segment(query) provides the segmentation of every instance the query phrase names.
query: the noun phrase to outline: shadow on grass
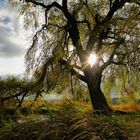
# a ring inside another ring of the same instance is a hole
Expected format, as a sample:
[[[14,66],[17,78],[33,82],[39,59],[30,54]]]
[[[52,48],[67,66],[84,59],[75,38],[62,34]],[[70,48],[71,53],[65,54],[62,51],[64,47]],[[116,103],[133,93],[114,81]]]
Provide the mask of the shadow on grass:
[[[1,129],[0,130],[0,140],[125,140],[129,139],[129,138],[138,140],[140,136],[140,114],[138,113],[115,114],[106,115],[94,113],[91,111],[87,105],[80,103],[75,103],[65,102],[58,107],[58,105],[55,110],[53,105],[53,111],[52,111],[43,116],[43,117],[48,119],[37,119],[33,121],[32,120],[24,123],[12,125],[10,127],[10,125]]]

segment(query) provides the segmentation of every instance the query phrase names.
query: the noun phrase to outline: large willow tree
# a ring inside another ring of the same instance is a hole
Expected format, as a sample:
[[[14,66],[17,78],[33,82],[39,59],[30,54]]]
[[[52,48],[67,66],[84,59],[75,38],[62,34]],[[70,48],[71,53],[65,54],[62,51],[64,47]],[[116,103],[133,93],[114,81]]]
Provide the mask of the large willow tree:
[[[130,73],[132,71],[139,72],[140,66],[140,4],[139,0],[63,0],[59,1],[45,0],[23,0],[21,3],[21,14],[24,15],[25,26],[29,31],[33,33],[32,42],[26,54],[26,62],[28,71],[32,71],[38,82],[43,84],[48,88],[46,89],[60,88],[60,85],[66,85],[70,80],[70,76],[86,83],[88,88],[91,101],[94,109],[104,111],[109,111],[111,110],[101,89],[101,82],[104,77],[108,77],[116,75],[117,71],[126,71],[126,73]],[[87,62],[90,55],[97,59],[96,61],[91,59],[91,61],[95,61],[92,65]]]

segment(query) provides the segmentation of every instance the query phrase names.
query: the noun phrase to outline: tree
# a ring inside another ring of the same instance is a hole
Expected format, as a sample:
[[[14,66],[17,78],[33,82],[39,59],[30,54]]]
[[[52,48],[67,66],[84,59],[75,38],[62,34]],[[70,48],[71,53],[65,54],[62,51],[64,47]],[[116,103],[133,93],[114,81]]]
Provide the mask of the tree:
[[[104,77],[108,77],[114,75],[119,70],[127,70],[127,73],[131,71],[139,71],[140,67],[140,42],[139,38],[140,34],[140,5],[139,0],[98,0],[94,1],[90,0],[77,0],[73,1],[67,0],[58,1],[32,0],[23,0],[21,6],[21,14],[24,15],[25,27],[33,31],[33,38],[32,43],[26,54],[26,62],[28,71],[32,71],[37,79],[38,83],[42,83],[49,89],[58,88],[61,84],[64,85],[64,79],[67,79],[65,84],[70,82],[69,78],[72,76],[86,83],[88,88],[91,101],[94,109],[104,111],[109,111],[111,110],[101,89],[101,82]],[[88,59],[91,54],[95,54],[97,58],[96,64],[91,65],[88,63]]]
[[[23,101],[25,97],[28,97],[33,94],[39,92],[43,92],[38,90],[40,89],[38,87],[34,82],[27,79],[17,79],[19,78],[12,76],[10,76],[5,79],[1,79],[0,82],[0,104],[3,105],[4,105],[5,100],[6,101],[10,101],[9,100],[15,101],[15,108],[17,104],[17,108],[19,108],[22,104]],[[35,97],[36,99],[36,96]]]

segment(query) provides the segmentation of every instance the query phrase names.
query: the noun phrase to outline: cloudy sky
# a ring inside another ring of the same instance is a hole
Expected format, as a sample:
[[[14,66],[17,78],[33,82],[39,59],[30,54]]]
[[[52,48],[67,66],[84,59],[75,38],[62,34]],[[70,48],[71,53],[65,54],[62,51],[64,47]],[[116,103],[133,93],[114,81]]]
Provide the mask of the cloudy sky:
[[[8,0],[0,0],[0,76],[10,74],[18,74],[23,73],[25,69],[24,66],[24,57],[26,50],[26,45],[25,34],[22,26],[22,22],[18,19],[17,9],[12,7],[6,2]]]

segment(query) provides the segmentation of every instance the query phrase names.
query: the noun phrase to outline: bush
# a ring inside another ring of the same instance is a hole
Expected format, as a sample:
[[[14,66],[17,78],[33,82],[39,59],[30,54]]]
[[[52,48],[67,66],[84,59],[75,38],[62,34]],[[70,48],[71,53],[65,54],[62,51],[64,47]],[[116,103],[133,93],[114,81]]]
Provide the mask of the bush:
[[[30,114],[31,114],[32,111],[31,110],[29,107],[23,107],[19,109],[20,114],[26,116]]]
[[[56,108],[52,107],[48,107],[43,106],[36,108],[35,111],[36,114],[49,115],[55,112],[56,110]]]
[[[17,115],[16,117],[15,109],[9,108],[4,108],[0,110],[0,127],[3,127],[4,126],[6,122],[8,122],[12,120],[15,120],[13,121],[17,120]]]

